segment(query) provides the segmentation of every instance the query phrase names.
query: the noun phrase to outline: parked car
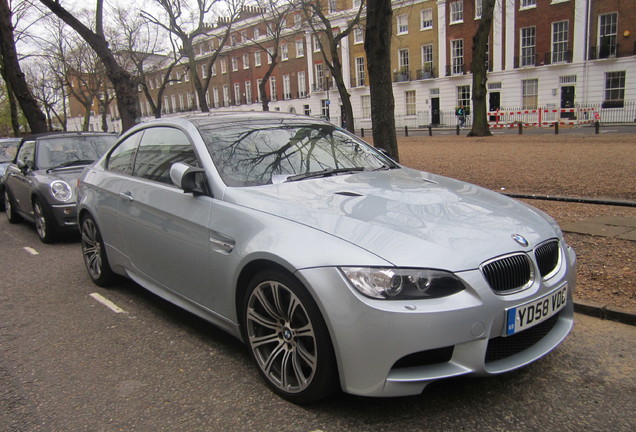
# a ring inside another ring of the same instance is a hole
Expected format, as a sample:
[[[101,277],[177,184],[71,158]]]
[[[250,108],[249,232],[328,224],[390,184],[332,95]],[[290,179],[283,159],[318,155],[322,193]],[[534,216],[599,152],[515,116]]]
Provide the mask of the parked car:
[[[104,154],[117,139],[114,135],[105,133],[83,132],[41,134],[22,139],[13,162],[8,167],[5,174],[4,187],[5,212],[10,222],[14,224],[23,218],[35,224],[38,235],[43,242],[48,243],[53,241],[64,232],[77,229],[75,190],[77,179],[83,169]]]
[[[0,210],[4,210],[4,176],[7,168],[11,162],[15,157],[17,148],[21,140],[20,138],[2,138],[0,141]]]
[[[96,285],[108,285],[116,275],[124,275],[163,298],[211,322],[245,342],[264,380],[280,395],[298,404],[320,399],[338,388],[353,394],[372,396],[398,396],[418,394],[431,381],[466,374],[493,375],[517,369],[542,357],[562,342],[572,327],[576,258],[553,219],[528,205],[474,185],[401,166],[355,136],[320,119],[286,114],[249,112],[162,119],[139,125],[125,133],[111,151],[83,173],[78,184],[78,215],[82,237],[81,244],[88,273]]]

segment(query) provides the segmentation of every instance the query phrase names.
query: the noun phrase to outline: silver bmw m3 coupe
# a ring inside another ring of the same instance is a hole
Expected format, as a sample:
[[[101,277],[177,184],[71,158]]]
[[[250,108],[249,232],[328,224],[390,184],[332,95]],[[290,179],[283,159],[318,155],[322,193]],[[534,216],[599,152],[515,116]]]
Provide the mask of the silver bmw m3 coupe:
[[[490,376],[517,369],[546,355],[564,340],[573,325],[572,293],[576,282],[576,258],[554,220],[537,209],[477,186],[401,166],[356,137],[323,120],[287,114],[250,112],[204,115],[151,121],[129,130],[97,163],[85,170],[78,183],[78,216],[84,260],[90,276],[97,285],[108,285],[116,275],[126,276],[146,289],[211,322],[244,341],[264,380],[282,397],[300,404],[323,398],[335,390],[366,396],[398,396],[418,394],[433,380],[462,375]]]

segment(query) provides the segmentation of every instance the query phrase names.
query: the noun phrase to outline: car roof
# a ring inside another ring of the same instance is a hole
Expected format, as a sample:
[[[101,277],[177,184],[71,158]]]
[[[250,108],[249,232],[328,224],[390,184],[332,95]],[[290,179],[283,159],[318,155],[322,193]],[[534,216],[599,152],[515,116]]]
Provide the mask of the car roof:
[[[299,114],[277,112],[255,111],[220,111],[222,112],[189,114],[162,118],[149,121],[148,123],[173,122],[178,123],[184,120],[192,123],[198,126],[215,125],[221,125],[230,123],[252,121],[260,122],[265,121],[270,121],[274,122],[281,121],[290,121],[311,122],[323,124],[330,124],[324,120]]]
[[[104,132],[82,131],[57,131],[53,132],[47,132],[36,134],[30,135],[22,138],[22,142],[27,141],[38,140],[43,138],[56,137],[65,137],[88,136],[116,136],[112,133]]]

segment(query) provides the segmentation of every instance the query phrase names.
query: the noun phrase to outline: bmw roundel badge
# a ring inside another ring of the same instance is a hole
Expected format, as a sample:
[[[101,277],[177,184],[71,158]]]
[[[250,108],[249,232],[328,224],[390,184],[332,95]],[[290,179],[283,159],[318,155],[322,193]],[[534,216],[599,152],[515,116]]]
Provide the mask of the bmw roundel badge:
[[[511,235],[512,239],[516,241],[519,244],[524,247],[527,247],[529,244],[528,240],[524,237],[521,235],[516,233]]]

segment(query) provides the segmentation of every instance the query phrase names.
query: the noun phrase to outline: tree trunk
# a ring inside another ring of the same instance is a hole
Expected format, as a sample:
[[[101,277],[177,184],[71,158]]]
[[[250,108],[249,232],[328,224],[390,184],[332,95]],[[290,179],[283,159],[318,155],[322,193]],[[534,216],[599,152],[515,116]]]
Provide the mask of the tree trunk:
[[[482,14],[477,32],[473,38],[471,71],[473,75],[473,89],[472,96],[473,108],[472,112],[473,116],[473,121],[472,128],[467,136],[491,136],[487,114],[487,89],[486,85],[487,81],[488,42],[492,25],[494,8],[496,0],[483,0],[482,7]]]
[[[9,85],[28,123],[32,133],[39,133],[47,131],[46,117],[38,105],[27,84],[25,76],[20,67],[19,60],[16,49],[11,16],[12,16],[11,10],[7,0],[0,0],[0,58],[2,61],[2,72],[3,77]]]
[[[20,136],[20,125],[19,118],[18,105],[12,90],[10,83],[5,79],[5,84],[7,92],[9,103],[12,130],[15,137]],[[4,72],[2,75],[4,76]]]
[[[64,8],[56,0],[40,0],[40,2],[53,12],[57,16],[79,34],[95,52],[102,62],[107,75],[113,86],[117,99],[117,104],[122,124],[122,132],[134,126],[138,118],[138,101],[137,86],[132,76],[119,64],[109,47],[109,43],[105,38],[103,34],[97,34],[91,30]]]
[[[368,67],[370,86],[372,124],[374,145],[379,148],[386,150],[394,160],[399,161],[399,156],[395,126],[394,109],[394,101],[391,72],[391,53],[392,11],[391,0],[367,0],[367,15],[364,47],[368,61]]]

